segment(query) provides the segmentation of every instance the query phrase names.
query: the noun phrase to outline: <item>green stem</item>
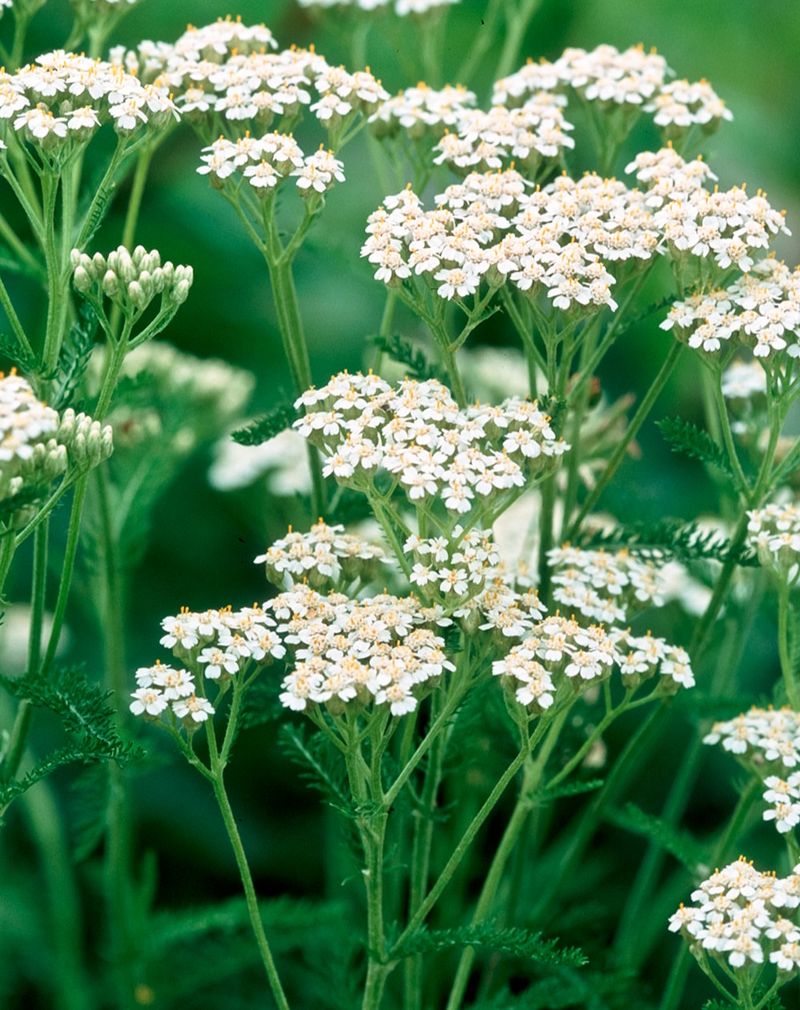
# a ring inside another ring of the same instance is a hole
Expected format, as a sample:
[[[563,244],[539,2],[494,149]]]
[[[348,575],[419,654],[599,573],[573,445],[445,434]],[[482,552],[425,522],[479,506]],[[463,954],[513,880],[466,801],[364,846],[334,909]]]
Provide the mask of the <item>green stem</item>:
[[[507,767],[466,829],[435,883],[420,906],[411,917],[407,926],[397,941],[395,947],[401,948],[405,940],[420,927],[450,882],[481,828],[526,760],[532,748],[538,741],[547,725],[542,722],[536,732]]]
[[[611,481],[625,458],[629,446],[642,426],[675,368],[684,346],[680,342],[675,341],[635,414],[597,483],[582,505],[576,518],[570,528],[567,539],[571,539],[575,537],[583,521],[595,506]]]
[[[212,761],[213,775],[212,782],[214,793],[235,858],[245,896],[251,926],[275,1003],[279,1010],[289,1010],[289,1005],[283,989],[265,932],[252,876],[228,795],[224,784],[223,773],[212,753]]]
[[[495,70],[493,80],[498,80],[507,76],[516,65],[520,57],[520,53],[529,24],[540,4],[540,0],[521,0],[518,8],[508,17],[503,48]]]
[[[794,710],[800,710],[800,699],[790,652],[789,638],[790,588],[787,581],[782,579],[778,592],[778,640],[780,664],[788,701]]]
[[[14,333],[20,345],[22,353],[32,359],[35,357],[33,349],[21,323],[9,296],[5,283],[0,278],[0,304],[5,312]]]
[[[516,847],[535,802],[535,794],[550,755],[556,744],[568,712],[566,707],[553,721],[536,761],[532,760],[529,754],[525,763],[523,778],[518,798],[484,880],[472,919],[472,926],[484,921],[490,913],[503,877],[507,863]],[[474,947],[466,947],[460,957],[447,1005],[445,1010],[458,1010],[464,997],[475,955]]]

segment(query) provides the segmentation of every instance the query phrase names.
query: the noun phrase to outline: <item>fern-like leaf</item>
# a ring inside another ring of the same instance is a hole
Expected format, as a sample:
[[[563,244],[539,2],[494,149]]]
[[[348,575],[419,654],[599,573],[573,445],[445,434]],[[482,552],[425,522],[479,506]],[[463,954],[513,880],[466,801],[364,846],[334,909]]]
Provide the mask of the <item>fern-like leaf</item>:
[[[585,549],[626,550],[641,556],[667,560],[673,558],[683,561],[713,560],[724,563],[729,560],[742,567],[757,567],[759,563],[753,551],[748,546],[738,546],[718,532],[700,529],[697,525],[680,519],[669,518],[653,523],[633,523],[626,526],[619,525],[604,531],[589,530],[576,538],[575,545]]]
[[[633,833],[642,835],[654,842],[672,855],[692,873],[707,859],[707,848],[687,832],[679,829],[658,817],[647,813],[634,804],[628,804],[623,808],[610,811],[607,816],[610,821],[620,827]]]
[[[281,729],[279,736],[279,744],[287,755],[300,769],[301,775],[309,785],[323,794],[329,804],[349,818],[354,818],[359,814],[353,804],[345,780],[343,765],[339,755],[321,734],[308,735],[294,725],[286,724]]]
[[[400,947],[394,949],[392,956],[402,958],[444,950],[456,947],[475,947],[551,967],[580,967],[588,962],[584,952],[576,947],[562,947],[557,939],[545,937],[542,933],[529,931],[519,927],[504,927],[488,920],[486,922],[449,929],[435,930],[421,928],[406,939]]]
[[[83,301],[80,307],[78,317],[72,326],[61,350],[54,378],[54,386],[50,401],[54,409],[61,410],[70,404],[76,389],[84,375],[94,346],[98,320],[96,312],[89,302]]]
[[[672,452],[689,457],[716,469],[728,477],[733,477],[733,472],[726,451],[712,438],[710,434],[691,422],[672,417],[657,421],[656,425]]]
[[[232,437],[234,441],[241,445],[252,446],[263,444],[290,427],[300,414],[293,404],[287,402],[278,405],[261,417],[254,420],[247,425],[233,432]]]
[[[538,804],[545,804],[561,798],[572,797],[596,791],[604,785],[604,779],[597,778],[597,779],[567,783],[543,791],[538,798]]]
[[[439,369],[429,361],[424,352],[410,341],[396,334],[389,336],[375,336],[371,338],[376,347],[400,364],[405,366],[408,375],[413,378],[421,380],[434,379],[442,380],[442,375]]]

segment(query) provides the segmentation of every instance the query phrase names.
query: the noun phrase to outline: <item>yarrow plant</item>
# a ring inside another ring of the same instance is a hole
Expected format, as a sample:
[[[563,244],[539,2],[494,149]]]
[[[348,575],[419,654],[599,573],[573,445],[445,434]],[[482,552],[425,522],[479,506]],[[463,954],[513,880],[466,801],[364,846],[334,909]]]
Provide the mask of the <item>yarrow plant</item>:
[[[298,21],[350,52],[347,67],[234,16],[186,29],[176,40],[108,46],[132,0],[73,0],[74,23],[63,48],[28,54],[27,31],[41,0],[8,0],[13,35],[0,76],[0,173],[8,203],[0,217],[4,372],[0,377],[0,589],[8,613],[0,643],[0,819],[23,813],[46,877],[55,954],[47,991],[58,1010],[213,1003],[371,1010],[682,1007],[776,1010],[794,1005],[800,976],[800,512],[795,502],[800,446],[788,433],[800,391],[799,271],[778,258],[791,223],[763,192],[732,182],[702,146],[733,115],[709,82],[677,79],[664,56],[643,46],[568,48],[557,58],[521,61],[533,0],[492,0],[453,80],[445,81],[444,34],[470,6],[450,0],[301,0]],[[266,288],[283,357],[266,379],[268,411],[247,420],[263,363],[200,357],[166,342],[195,285],[194,240],[139,244],[141,202],[174,132],[189,151],[195,197],[205,198],[263,265],[229,307],[232,331]],[[156,885],[153,823],[134,823],[142,776],[160,781],[146,802],[177,808],[170,860],[203,834],[193,802],[174,803],[175,753],[212,794],[239,874],[241,898],[178,910]],[[640,433],[681,366],[703,413],[657,420],[662,440],[707,482],[712,515],[641,522],[635,499],[667,499],[666,484],[631,491],[629,459],[654,451]],[[379,320],[354,296],[361,359],[337,354],[297,282],[307,258],[317,283],[346,284],[345,265],[384,302]],[[263,899],[267,871],[251,862],[259,850],[285,843],[292,772],[275,762],[276,740],[325,800],[324,819],[285,846],[296,865],[286,895]],[[734,811],[719,788],[695,832],[689,800],[706,766],[734,767],[742,777]],[[181,509],[176,548],[196,574],[171,604],[178,578],[151,576],[163,548],[162,515]],[[637,339],[647,348],[649,385],[612,396],[602,376]],[[750,626],[774,595],[779,678],[773,678]],[[397,49],[404,76],[384,83],[366,59],[378,31]],[[55,771],[76,765],[87,811],[56,799]],[[265,840],[233,777],[242,768],[272,820]],[[192,527],[206,472],[214,491],[215,530]],[[82,874],[65,854],[68,820],[80,859],[103,860],[102,872]],[[330,237],[347,191],[358,227]],[[83,929],[83,902],[101,895],[102,928]],[[81,938],[103,932],[97,958],[85,959]],[[735,855],[751,845],[770,870]],[[404,32],[419,33],[418,46],[394,45]],[[497,50],[490,85],[479,72]]]

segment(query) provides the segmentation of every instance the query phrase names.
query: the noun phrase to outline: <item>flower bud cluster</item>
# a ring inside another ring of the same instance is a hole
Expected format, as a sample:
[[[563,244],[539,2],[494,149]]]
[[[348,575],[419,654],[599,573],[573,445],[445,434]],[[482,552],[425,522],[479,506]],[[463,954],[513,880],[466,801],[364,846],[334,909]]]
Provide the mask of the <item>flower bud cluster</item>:
[[[776,771],[786,768],[794,769],[800,762],[800,715],[787,707],[779,709],[754,707],[730,720],[715,722],[710,732],[703,738],[703,742],[710,745],[722,744],[723,749],[757,768],[774,766]]]
[[[756,359],[785,354],[790,358],[800,357],[800,268],[791,269],[771,255],[752,265],[749,272],[727,287],[699,293],[673,305],[666,319],[661,325],[662,329],[675,328],[690,347],[714,354],[734,339],[751,350]]]
[[[752,965],[773,964],[778,972],[791,975],[800,969],[800,926],[797,909],[800,904],[800,865],[796,866],[788,877],[780,878],[773,872],[759,872],[752,863],[740,857],[737,861],[717,870],[691,893],[692,905],[680,907],[669,919],[670,932],[679,932],[697,955],[702,951],[744,975]]]
[[[761,563],[778,571],[783,577],[792,582],[796,580],[800,572],[800,507],[790,504],[785,505],[769,504],[761,508],[749,512],[748,537],[750,544],[757,552]]]
[[[100,60],[59,50],[37,57],[36,62],[20,69],[16,74],[0,73],[0,133],[12,128],[17,136],[41,149],[56,152],[79,150],[102,124],[111,123],[117,132],[124,135],[144,128],[154,131],[163,129],[178,113],[166,86],[158,80],[146,85],[122,68]]]
[[[682,687],[691,688],[694,683],[688,656],[684,650],[653,637],[637,638],[618,630],[612,632],[600,625],[583,627],[574,619],[556,615],[547,617],[532,628],[529,634],[502,659],[493,662],[493,674],[504,678],[518,702],[534,711],[544,711],[552,706],[561,687],[571,681],[581,691],[587,684],[600,682],[610,676],[614,668],[618,669],[629,686],[657,674],[662,677],[661,686],[670,692]]]
[[[369,116],[388,95],[368,69],[351,74],[342,67],[331,66],[318,52],[294,47],[278,52],[268,52],[278,46],[270,31],[263,25],[248,26],[227,18],[201,28],[189,28],[174,44],[142,42],[136,52],[115,51],[112,58],[148,79],[155,76],[168,82],[176,95],[176,105],[187,118],[207,130],[224,133],[233,126],[250,125],[263,131],[275,121],[283,121],[283,133],[309,108],[335,142],[359,115]]]
[[[566,545],[549,551],[548,561],[552,571],[553,598],[567,608],[586,617],[606,623],[624,622],[628,619],[632,611],[648,605],[662,606],[664,602],[663,588],[660,584],[659,567],[652,561],[638,557],[625,550],[610,552],[599,550],[585,550]]]
[[[100,304],[105,297],[121,308],[127,316],[140,316],[156,297],[161,296],[163,308],[181,305],[186,300],[193,281],[193,269],[189,266],[175,266],[170,260],[162,263],[159,251],[148,251],[138,245],[131,254],[124,246],[120,246],[106,257],[96,252],[92,257],[76,249],[71,252],[74,287],[91,301]]]
[[[27,486],[33,488],[48,484],[71,465],[80,468],[95,466],[110,455],[112,448],[112,429],[70,409],[66,410],[62,416],[37,398],[27,380],[13,373],[7,376],[0,375],[0,500],[13,498]]]
[[[393,387],[376,375],[340,373],[323,387],[306,391],[295,404],[308,412],[294,424],[297,430],[321,449],[325,458],[324,475],[368,492],[378,474],[386,474],[403,489],[411,503],[433,508],[442,505],[447,513],[466,514],[479,502],[524,485],[528,479],[538,476],[569,447],[555,435],[548,416],[533,402],[515,398],[495,407],[476,405],[460,410],[445,386],[435,380],[420,381],[405,379]]]
[[[409,579],[412,584],[420,587],[426,597],[445,606],[449,612],[479,594],[484,588],[487,578],[493,575],[499,562],[499,556],[490,534],[477,529],[465,531],[457,524],[449,537],[422,538],[414,534],[405,541],[404,550],[413,563]]]
[[[334,156],[333,152],[321,148],[307,157],[292,136],[274,132],[257,139],[247,135],[235,142],[221,137],[203,150],[202,164],[197,170],[199,174],[210,175],[215,185],[222,187],[231,176],[237,176],[237,183],[243,177],[258,194],[266,196],[288,177],[296,178],[296,185],[302,196],[317,196],[325,193],[334,183],[344,181],[343,163]]]
[[[383,549],[358,536],[346,533],[342,525],[329,526],[321,519],[307,533],[296,532],[290,527],[286,536],[275,541],[265,553],[255,558],[254,563],[266,565],[266,578],[280,589],[287,589],[299,582],[306,582],[316,589],[344,587],[354,582],[365,584],[371,581],[377,574],[380,563],[389,563]]]

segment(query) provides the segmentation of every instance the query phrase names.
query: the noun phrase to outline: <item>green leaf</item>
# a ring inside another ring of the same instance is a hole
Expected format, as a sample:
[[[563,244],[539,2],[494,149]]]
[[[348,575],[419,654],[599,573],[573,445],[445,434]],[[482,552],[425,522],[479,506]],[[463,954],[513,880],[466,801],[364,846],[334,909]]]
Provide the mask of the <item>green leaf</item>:
[[[244,427],[233,432],[232,439],[239,444],[247,446],[256,446],[268,441],[285,430],[291,427],[292,423],[302,415],[290,402],[285,402],[278,405],[261,417],[254,420]]]
[[[370,338],[376,347],[395,361],[406,367],[407,373],[410,377],[421,380],[434,379],[442,379],[442,375],[439,369],[429,361],[424,352],[410,341],[396,334],[386,337],[379,335]]]
[[[665,418],[655,423],[672,452],[697,460],[718,470],[729,477],[733,477],[733,472],[725,449],[713,440],[710,434],[691,422],[678,418]]]
[[[310,786],[323,794],[329,804],[349,818],[355,818],[358,812],[354,806],[347,784],[343,758],[330,742],[319,731],[309,734],[291,724],[286,724],[281,729],[278,740],[280,746],[290,759],[300,768],[301,776]]]
[[[623,808],[609,811],[606,818],[622,829],[641,835],[653,841],[672,855],[692,873],[696,871],[697,867],[705,862],[708,856],[706,847],[686,831],[679,829],[658,817],[647,813],[631,802]]]
[[[659,560],[668,560],[672,558],[682,561],[712,560],[722,562],[730,560],[742,567],[758,567],[759,563],[755,553],[747,546],[735,547],[731,540],[714,530],[703,530],[695,524],[681,519],[667,518],[654,523],[632,523],[624,526],[619,525],[607,530],[597,531],[589,530],[578,535],[574,545],[585,549],[626,550],[634,554]]]
[[[20,344],[17,337],[3,332],[0,336],[0,359],[6,359],[21,372],[29,374],[37,371],[40,364],[36,356],[28,353]]]
[[[54,386],[50,401],[54,409],[61,410],[70,404],[77,387],[85,374],[94,345],[98,322],[97,314],[89,302],[84,300],[80,305],[78,317],[71,327],[61,350],[54,378]]]
[[[402,958],[439,951],[456,947],[476,947],[539,964],[554,967],[572,966],[578,967],[587,963],[587,959],[583,951],[576,947],[561,947],[557,939],[544,937],[540,931],[532,932],[519,927],[503,927],[491,921],[441,930],[432,930],[422,927],[405,940],[401,946],[392,951],[392,957]]]
[[[545,804],[561,798],[576,796],[595,791],[601,788],[606,780],[598,778],[589,780],[569,783],[545,790],[538,796],[537,801],[539,805]]]

